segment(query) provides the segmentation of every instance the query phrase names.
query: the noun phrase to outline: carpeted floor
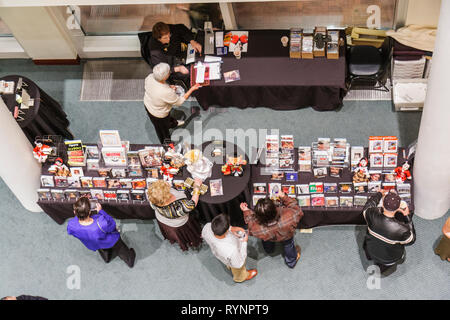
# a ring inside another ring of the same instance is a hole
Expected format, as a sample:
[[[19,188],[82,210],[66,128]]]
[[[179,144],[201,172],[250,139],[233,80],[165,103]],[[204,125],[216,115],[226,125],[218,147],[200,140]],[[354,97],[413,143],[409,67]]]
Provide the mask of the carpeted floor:
[[[53,299],[316,299],[447,299],[450,295],[450,263],[441,261],[433,252],[433,247],[440,236],[442,226],[450,211],[442,218],[430,221],[414,217],[418,241],[407,249],[406,262],[398,267],[397,272],[381,280],[380,289],[369,289],[367,283],[369,276],[365,271],[369,265],[361,250],[361,242],[365,232],[362,226],[335,226],[316,228],[312,234],[297,233],[295,240],[302,248],[302,258],[294,270],[287,269],[280,255],[281,247],[274,256],[265,254],[259,241],[251,237],[249,242],[248,267],[257,267],[259,274],[254,280],[240,284],[234,283],[228,270],[214,257],[206,244],[198,251],[183,252],[176,246],[164,241],[154,221],[118,220],[122,228],[124,240],[137,251],[137,263],[131,270],[118,258],[106,265],[97,254],[89,251],[76,239],[66,234],[66,224],[59,226],[45,214],[29,212],[23,208],[6,185],[0,179],[0,221],[2,225],[0,236],[0,251],[3,255],[0,265],[0,296],[25,294],[38,295]],[[280,128],[280,134],[293,134],[297,145],[306,145],[320,137],[346,137],[351,144],[367,146],[369,135],[394,135],[399,137],[401,146],[405,146],[417,138],[421,113],[394,113],[390,101],[346,101],[340,110],[331,112],[317,112],[310,108],[293,111],[275,111],[265,108],[240,110],[235,108],[203,112],[197,120],[202,122],[203,132],[216,128],[224,134],[226,129]],[[156,135],[140,101],[87,102],[80,101],[83,66],[36,66],[28,60],[0,60],[0,77],[11,74],[23,75],[33,80],[44,90],[62,104],[71,122],[70,129],[76,137],[86,142],[98,141],[98,129],[118,129],[123,139],[135,143],[157,143]],[[81,278],[80,289],[70,289],[70,280],[74,269],[80,271]],[[187,115],[193,102],[188,102],[179,109]],[[193,134],[193,121],[185,128]]]

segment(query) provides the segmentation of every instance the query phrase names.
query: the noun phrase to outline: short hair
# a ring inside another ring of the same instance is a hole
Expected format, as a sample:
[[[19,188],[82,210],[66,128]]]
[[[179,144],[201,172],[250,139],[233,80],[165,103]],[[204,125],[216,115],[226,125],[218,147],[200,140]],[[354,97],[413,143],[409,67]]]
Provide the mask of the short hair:
[[[153,75],[154,79],[158,81],[162,81],[166,79],[170,73],[170,68],[169,64],[165,63],[159,63],[153,67]]]
[[[222,213],[213,218],[211,222],[211,228],[214,234],[218,236],[222,236],[223,235],[227,232],[230,227],[230,217],[226,214]]]
[[[159,39],[164,35],[171,32],[170,31],[169,25],[163,22],[158,22],[153,26],[152,31],[152,37],[158,40]]]
[[[274,202],[269,198],[261,198],[263,199],[259,199],[254,209],[256,216],[257,221],[262,225],[266,225],[271,222],[276,218],[277,214],[277,208]]]
[[[90,202],[88,198],[86,197],[81,197],[74,203],[73,207],[75,214],[78,218],[79,220],[83,220],[87,219],[90,215],[91,211],[90,206]]]
[[[157,180],[150,185],[147,191],[147,195],[150,202],[155,205],[158,206],[164,206],[170,198],[171,196],[170,190],[171,188],[169,184],[163,180]]]

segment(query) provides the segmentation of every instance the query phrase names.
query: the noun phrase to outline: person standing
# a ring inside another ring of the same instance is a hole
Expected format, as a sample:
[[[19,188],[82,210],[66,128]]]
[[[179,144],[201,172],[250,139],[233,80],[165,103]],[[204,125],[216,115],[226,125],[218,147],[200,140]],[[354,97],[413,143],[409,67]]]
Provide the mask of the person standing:
[[[193,86],[182,96],[178,96],[175,91],[175,87],[170,85],[166,82],[170,75],[170,66],[166,63],[158,63],[153,69],[153,73],[146,77],[145,82],[145,87],[144,104],[148,115],[155,128],[158,137],[161,143],[164,143],[164,140],[169,139],[170,141],[170,132],[168,130],[184,124],[184,121],[177,120],[170,115],[170,112],[173,106],[181,106],[195,90],[199,89],[200,85],[198,84]]]
[[[442,229],[443,234],[440,241],[438,245],[434,250],[435,254],[439,255],[441,259],[442,260],[446,260],[450,262],[450,216],[446,221]]]
[[[152,68],[160,63],[165,63],[169,64],[171,74],[169,80],[170,84],[174,84],[176,80],[181,80],[185,84],[186,88],[190,88],[190,83],[189,70],[183,65],[182,61],[186,56],[188,43],[192,46],[195,51],[201,54],[202,50],[202,45],[195,41],[192,33],[184,24],[166,24],[163,22],[157,22],[152,29],[152,36],[148,44],[148,50],[150,54],[150,64]]]
[[[129,248],[123,241],[113,218],[104,211],[99,203],[96,204],[97,213],[92,215],[89,198],[84,197],[80,197],[73,205],[75,217],[69,220],[67,227],[68,234],[78,238],[89,250],[98,251],[100,255],[106,263],[109,263],[112,259],[118,255],[131,269],[134,265],[136,254],[134,250]]]
[[[363,245],[368,260],[373,260],[379,266],[382,273],[395,265],[405,258],[405,245],[410,245],[414,243],[416,237],[411,215],[407,205],[400,208],[402,202],[400,197],[394,192],[390,192],[383,190],[368,199],[363,209],[363,215],[367,225],[367,231]],[[401,221],[395,217],[397,211],[404,215],[404,221]]]
[[[271,199],[267,198],[259,199],[253,211],[249,209],[247,203],[241,203],[240,207],[244,215],[244,219],[248,226],[250,234],[262,240],[263,247],[266,253],[272,253],[275,249],[275,242],[282,242],[284,246],[284,251],[285,255],[284,259],[286,264],[289,268],[294,268],[300,258],[301,252],[300,246],[294,244],[294,236],[299,222],[303,216],[303,212],[299,206],[296,199],[288,197],[283,192],[278,193],[281,203],[278,207]]]
[[[234,281],[239,283],[251,279],[257,275],[257,269],[246,270],[246,266],[247,250],[248,234],[244,229],[237,227],[230,227],[230,220],[228,215],[222,213],[218,215],[210,222],[203,227],[202,233],[202,237],[209,245],[214,256],[227,266],[232,272]]]

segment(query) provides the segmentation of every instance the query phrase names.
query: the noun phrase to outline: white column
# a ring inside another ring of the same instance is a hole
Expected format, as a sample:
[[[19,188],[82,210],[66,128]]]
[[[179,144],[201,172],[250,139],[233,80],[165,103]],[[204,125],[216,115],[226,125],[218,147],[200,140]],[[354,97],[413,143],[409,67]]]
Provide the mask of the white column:
[[[414,166],[414,193],[415,213],[423,219],[435,219],[443,216],[450,207],[450,87],[449,83],[450,67],[450,1],[442,1],[435,45],[432,61],[432,66],[428,82],[427,93],[420,126],[417,149]]]
[[[37,190],[40,186],[40,178],[41,166],[33,156],[33,148],[2,99],[0,97],[0,135],[2,138],[2,147],[3,151],[0,157],[0,176],[21,203],[27,210],[35,212],[42,212],[42,209],[36,203],[38,199]]]
[[[221,12],[225,27],[226,30],[236,30],[237,28],[236,18],[235,17],[233,8],[232,3],[226,2],[220,2],[219,4]]]

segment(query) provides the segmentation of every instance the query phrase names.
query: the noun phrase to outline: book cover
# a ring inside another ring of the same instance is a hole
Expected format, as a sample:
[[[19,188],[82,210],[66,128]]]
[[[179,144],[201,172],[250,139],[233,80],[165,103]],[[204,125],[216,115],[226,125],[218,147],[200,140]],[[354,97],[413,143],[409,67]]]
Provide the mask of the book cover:
[[[297,191],[297,193],[300,194],[308,194],[310,193],[309,188],[309,184],[298,184],[296,185]]]
[[[337,183],[324,183],[324,192],[327,193],[336,193],[338,192]]]
[[[348,193],[352,192],[352,184],[354,183],[350,182],[342,182],[340,183],[339,184],[339,191],[342,193]]]
[[[91,199],[95,199],[103,201],[104,200],[104,196],[103,191],[102,189],[90,189]]]
[[[351,196],[341,196],[340,195],[339,200],[340,207],[353,207],[353,197]]]
[[[330,149],[330,138],[318,138],[317,147],[318,150],[321,151],[329,151]]]
[[[396,184],[395,182],[383,182],[382,185],[382,189],[387,191],[391,190],[395,190]]]
[[[98,168],[98,170],[97,170],[100,177],[111,177],[111,169],[109,168]]]
[[[311,147],[303,146],[299,147],[298,148],[298,158],[300,164],[300,161],[311,161]]]
[[[295,195],[295,185],[282,185],[282,188],[281,189],[284,194],[289,195]]]
[[[37,189],[38,196],[39,200],[53,200],[52,196],[52,192],[51,194],[50,189],[44,188],[39,188],[41,189]]]
[[[223,190],[222,179],[211,179],[210,182],[210,190],[211,196],[219,196],[223,195]]]
[[[98,170],[100,168],[99,161],[101,160],[97,159],[87,159],[86,162],[86,167],[88,171],[94,170]]]
[[[396,153],[384,153],[384,167],[388,167],[393,168],[397,167],[397,157],[398,157]]]
[[[351,149],[351,164],[353,165],[357,165],[359,162],[364,156],[364,147],[362,146],[352,146]]]
[[[293,170],[294,168],[294,155],[295,154],[287,152],[289,153],[279,153],[279,168],[283,170]]]
[[[337,207],[339,206],[339,202],[338,197],[325,197],[325,207]]]
[[[54,177],[55,187],[68,187],[68,181],[67,177],[61,176],[56,176]]]
[[[356,182],[358,183],[354,183],[354,192],[357,193],[364,193],[368,192],[368,186],[367,182]]]
[[[80,197],[85,197],[89,199],[93,198],[92,197],[90,190],[79,190],[79,193]]]
[[[54,177],[51,175],[41,175],[41,186],[44,187],[54,187],[55,185],[54,181]]]
[[[102,146],[105,147],[120,147],[123,145],[122,144],[118,130],[99,130],[99,134]]]
[[[107,188],[114,189],[119,188],[121,187],[120,180],[117,178],[106,178]]]
[[[267,187],[266,183],[253,183],[253,193],[256,194],[266,194],[267,192]]]
[[[79,177],[84,176],[83,168],[81,167],[71,167],[70,170],[72,177]]]
[[[278,199],[278,194],[281,190],[281,183],[269,183],[268,185],[268,189],[270,198],[273,198]]]
[[[396,176],[395,172],[387,172],[383,173],[384,182],[396,182]]]
[[[125,178],[126,176],[126,169],[124,168],[112,168],[111,171],[111,176],[114,178]]]
[[[320,168],[315,168],[313,169],[314,177],[317,178],[323,178],[327,176],[327,167],[318,167]]]
[[[92,177],[83,176],[85,177],[80,177],[80,180],[82,188],[92,188],[93,186],[93,184]]]
[[[65,200],[65,196],[63,190],[59,189],[51,189],[51,194],[54,201],[61,201]]]
[[[309,185],[309,192],[312,193],[323,193],[324,191],[323,183],[321,182],[311,182]]]
[[[325,199],[324,194],[311,194],[311,206],[316,207],[321,206],[325,206]]]
[[[128,166],[141,166],[140,158],[139,155],[138,151],[128,151],[127,154],[127,160]]]
[[[284,172],[280,171],[274,171],[273,173],[272,171],[271,179],[274,180],[283,180],[284,178]]]
[[[341,167],[331,166],[330,168],[329,166],[330,176],[332,177],[336,177],[338,178],[342,176],[343,168]]]
[[[281,135],[280,138],[281,145],[281,149],[289,152],[293,152],[294,148],[294,140],[293,135]]]
[[[225,72],[223,73],[225,82],[226,83],[237,81],[241,79],[239,70],[231,70],[233,71]]]
[[[383,154],[381,153],[373,153],[371,154],[370,155],[370,168],[382,168],[383,166]]]
[[[132,190],[130,194],[131,195],[131,199],[135,201],[144,201],[145,199],[145,194],[144,190]]]
[[[130,194],[129,190],[117,190],[117,200],[120,201],[129,201],[130,199]]]
[[[355,195],[354,198],[354,206],[359,206],[363,207],[366,204],[367,200],[367,196]]]
[[[103,192],[104,196],[104,199],[108,201],[117,201],[117,194],[116,190],[104,190]]]
[[[103,147],[101,151],[103,159],[105,166],[125,166],[127,165],[127,161],[126,150],[121,146],[119,147]]]
[[[64,189],[65,198],[68,200],[72,201],[76,201],[79,197],[79,192],[75,189],[66,189],[65,191]]]
[[[397,191],[399,194],[406,193],[406,194],[411,193],[411,185],[408,183],[397,183]]]
[[[383,149],[385,153],[397,153],[398,151],[398,138],[394,136],[384,136],[383,139]]]
[[[296,172],[286,172],[286,181],[293,182],[299,181],[298,180],[298,173]]]
[[[120,179],[119,180],[119,181],[121,188],[132,189],[132,179],[128,178],[122,178]]]
[[[303,207],[310,206],[311,206],[311,200],[310,195],[301,195],[303,196],[298,196],[297,198],[299,206]]]
[[[407,194],[405,193],[400,194],[399,195],[401,199],[401,200],[405,201],[408,205],[411,205],[411,194],[407,193]]]
[[[132,188],[135,189],[145,189],[146,187],[146,179],[142,178],[137,178],[139,179],[133,179],[132,182]]]
[[[128,176],[131,177],[139,177],[143,176],[143,171],[141,166],[140,165],[138,166],[132,166],[128,167]]]
[[[70,177],[67,177],[67,179],[68,187],[73,188],[81,188],[81,183],[78,176],[74,176]]]
[[[383,148],[383,137],[381,136],[370,136],[369,139],[369,153],[383,153],[384,149]]]
[[[311,161],[299,161],[299,172],[311,172],[312,168]]]
[[[376,193],[380,191],[381,189],[381,181],[369,181],[368,184],[368,192],[371,193]]]
[[[164,151],[162,147],[154,147],[150,146],[138,151],[141,163],[144,168],[151,167],[158,167],[162,165],[162,159]]]
[[[104,177],[93,177],[92,179],[93,187],[98,188],[105,188],[107,187],[106,178]]]
[[[86,154],[87,160],[96,160],[100,159],[100,154],[97,146],[86,146],[85,150]]]
[[[373,182],[377,181],[381,181],[382,179],[382,174],[381,170],[369,170],[369,177],[370,175],[369,181]]]

